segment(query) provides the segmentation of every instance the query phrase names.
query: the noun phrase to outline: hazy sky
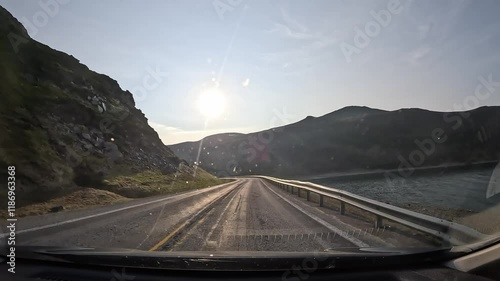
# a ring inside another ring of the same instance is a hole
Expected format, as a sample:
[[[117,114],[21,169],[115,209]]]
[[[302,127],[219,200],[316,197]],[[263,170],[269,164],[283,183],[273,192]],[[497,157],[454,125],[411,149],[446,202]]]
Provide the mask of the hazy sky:
[[[25,25],[33,38],[54,48],[71,54],[92,69],[116,79],[122,88],[129,90],[136,96],[138,106],[146,115],[151,125],[157,130],[165,144],[198,139],[217,132],[250,132],[297,121],[309,115],[319,116],[349,105],[361,105],[390,110],[412,107],[443,111],[487,105],[500,105],[500,60],[500,1],[397,1],[393,0],[365,1],[304,0],[300,1],[199,0],[153,1],[42,0],[38,1],[0,0],[1,4]],[[217,85],[225,97],[226,107],[223,115],[207,122],[196,105],[200,93]],[[474,96],[480,81],[480,98]]]

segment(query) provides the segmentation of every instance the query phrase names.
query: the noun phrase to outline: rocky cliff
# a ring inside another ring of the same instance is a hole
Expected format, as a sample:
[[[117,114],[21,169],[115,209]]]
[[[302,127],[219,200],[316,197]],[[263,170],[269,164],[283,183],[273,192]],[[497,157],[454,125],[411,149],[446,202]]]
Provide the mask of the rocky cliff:
[[[0,145],[0,162],[2,183],[6,180],[6,166],[15,165],[17,172],[17,203],[22,205],[42,201],[81,187],[94,187],[102,185],[104,179],[116,176],[138,173],[147,170],[169,175],[177,172],[182,163],[162,142],[155,131],[150,127],[144,114],[136,108],[132,94],[121,89],[116,81],[105,75],[94,72],[70,55],[53,49],[30,38],[24,27],[7,11],[0,6]]]

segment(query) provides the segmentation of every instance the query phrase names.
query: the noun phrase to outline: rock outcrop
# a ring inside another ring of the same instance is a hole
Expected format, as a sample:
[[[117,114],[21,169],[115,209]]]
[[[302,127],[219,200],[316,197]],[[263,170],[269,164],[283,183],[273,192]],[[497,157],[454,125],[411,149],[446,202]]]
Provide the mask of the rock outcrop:
[[[162,143],[157,134],[148,124],[147,119],[141,110],[137,109],[131,92],[121,89],[116,81],[107,76],[94,72],[70,55],[53,49],[30,38],[24,27],[7,11],[0,6],[0,154],[1,180],[6,181],[6,166],[16,166],[17,192],[17,203],[21,205],[46,200],[58,194],[64,194],[73,189],[80,187],[95,187],[102,184],[102,179],[107,176],[128,174],[145,170],[158,170],[167,175],[175,172],[182,161],[173,154],[171,150]]]

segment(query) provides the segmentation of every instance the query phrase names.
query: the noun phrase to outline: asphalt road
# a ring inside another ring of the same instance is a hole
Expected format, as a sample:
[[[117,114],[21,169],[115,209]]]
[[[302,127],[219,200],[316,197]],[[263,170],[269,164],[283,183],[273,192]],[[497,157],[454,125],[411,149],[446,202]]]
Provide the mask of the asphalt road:
[[[156,251],[322,251],[328,248],[370,246],[356,238],[343,235],[335,216],[330,216],[313,208],[302,200],[279,189],[261,179],[247,178],[226,184],[177,195],[142,199],[91,209],[64,212],[37,217],[21,218],[17,224],[17,245],[31,245],[73,247],[122,248]],[[5,234],[1,243],[5,245]]]

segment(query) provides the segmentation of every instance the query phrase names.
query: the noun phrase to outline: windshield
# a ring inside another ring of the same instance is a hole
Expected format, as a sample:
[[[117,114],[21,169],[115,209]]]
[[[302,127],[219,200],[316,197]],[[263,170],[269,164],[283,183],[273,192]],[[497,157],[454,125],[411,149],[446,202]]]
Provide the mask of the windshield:
[[[1,242],[15,252],[17,246],[112,248],[164,252],[232,252],[250,256],[252,252],[335,252],[361,249],[439,249],[472,244],[497,237],[500,230],[500,18],[498,1],[415,1],[393,0],[367,1],[249,1],[245,0],[133,1],[56,0],[38,1],[2,0],[0,10],[0,176],[3,187],[0,192]]]

